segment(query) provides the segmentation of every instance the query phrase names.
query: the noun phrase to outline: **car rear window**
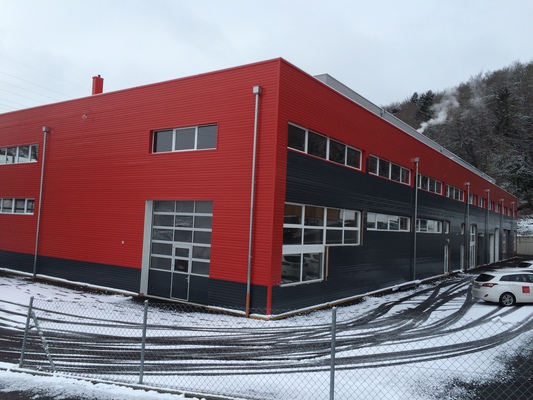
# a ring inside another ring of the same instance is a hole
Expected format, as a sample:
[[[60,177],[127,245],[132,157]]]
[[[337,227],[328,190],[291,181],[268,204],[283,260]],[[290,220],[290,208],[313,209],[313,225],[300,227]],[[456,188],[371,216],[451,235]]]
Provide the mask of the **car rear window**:
[[[517,265],[518,268],[526,268],[531,266],[531,262],[522,262]]]
[[[495,277],[494,275],[486,274],[480,274],[475,280],[475,281],[480,282],[487,282],[491,280]]]

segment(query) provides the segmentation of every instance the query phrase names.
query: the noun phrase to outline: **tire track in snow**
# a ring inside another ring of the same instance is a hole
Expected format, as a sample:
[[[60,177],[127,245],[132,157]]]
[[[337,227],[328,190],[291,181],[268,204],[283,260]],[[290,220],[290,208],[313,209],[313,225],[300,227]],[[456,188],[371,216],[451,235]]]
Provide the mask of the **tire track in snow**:
[[[443,280],[432,286],[424,287],[406,294],[398,299],[384,303],[367,313],[348,318],[337,323],[336,358],[338,369],[370,368],[449,358],[490,349],[503,344],[533,329],[533,317],[523,318],[518,324],[495,324],[494,319],[512,317],[521,307],[500,308],[488,306],[486,312],[475,318],[466,318],[476,303],[471,299],[470,286],[473,278],[467,275]],[[172,375],[201,375],[289,373],[329,369],[331,327],[327,324],[320,324],[296,326],[282,321],[271,321],[267,327],[260,325],[247,327],[203,326],[178,326],[160,323],[148,325],[145,374]],[[78,315],[36,308],[36,312],[43,312],[43,325],[48,327],[45,334],[57,370],[75,374],[137,374],[139,369],[140,335],[142,328],[140,323],[122,321],[118,318],[82,318]],[[12,362],[20,356],[20,322],[25,305],[0,300],[0,361]],[[26,360],[28,367],[47,369],[46,358],[38,357],[35,347]],[[494,331],[484,337],[479,337],[479,327],[488,327],[496,325]],[[40,343],[36,333],[32,332],[30,338],[33,342]],[[9,311],[8,305],[17,306],[21,311]],[[128,329],[129,335],[112,334]],[[110,334],[97,333],[110,329]]]

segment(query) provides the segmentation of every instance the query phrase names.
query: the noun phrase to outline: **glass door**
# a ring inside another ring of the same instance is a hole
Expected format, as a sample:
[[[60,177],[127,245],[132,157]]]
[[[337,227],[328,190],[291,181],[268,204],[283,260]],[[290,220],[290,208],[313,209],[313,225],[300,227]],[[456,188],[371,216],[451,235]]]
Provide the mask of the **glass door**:
[[[175,243],[173,247],[172,274],[171,285],[171,296],[169,297],[182,300],[188,300],[189,292],[191,265],[192,245],[185,243]]]

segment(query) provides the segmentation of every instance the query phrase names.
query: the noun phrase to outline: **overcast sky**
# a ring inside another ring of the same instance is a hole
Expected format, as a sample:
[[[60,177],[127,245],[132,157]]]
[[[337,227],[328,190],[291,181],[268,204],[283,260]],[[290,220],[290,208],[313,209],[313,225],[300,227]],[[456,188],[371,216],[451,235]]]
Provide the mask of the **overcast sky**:
[[[280,57],[285,59],[311,75],[328,73],[374,103],[385,105],[408,98],[415,91],[440,91],[453,87],[475,75],[496,70],[517,62],[533,61],[533,0],[527,0],[246,0],[0,0],[0,113],[91,95],[92,76],[100,74],[105,80],[103,90],[107,92]]]

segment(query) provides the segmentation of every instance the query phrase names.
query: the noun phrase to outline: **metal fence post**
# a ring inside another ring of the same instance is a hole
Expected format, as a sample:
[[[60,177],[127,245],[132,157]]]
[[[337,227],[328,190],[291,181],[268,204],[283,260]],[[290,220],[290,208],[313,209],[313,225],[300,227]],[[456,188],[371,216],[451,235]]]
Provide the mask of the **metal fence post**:
[[[144,305],[144,314],[143,318],[142,337],[141,355],[140,364],[140,369],[139,384],[143,384],[144,368],[145,355],[146,339],[147,324],[148,304],[148,300],[145,300]]]
[[[336,311],[337,311],[336,307],[332,307],[332,315],[331,338],[331,357],[330,380],[330,400],[334,400],[335,382],[335,365],[336,331]]]
[[[19,365],[19,368],[23,368],[25,351],[26,347],[28,333],[30,328],[30,323],[33,304],[34,297],[32,296],[31,295],[28,310],[26,323],[23,340]]]

